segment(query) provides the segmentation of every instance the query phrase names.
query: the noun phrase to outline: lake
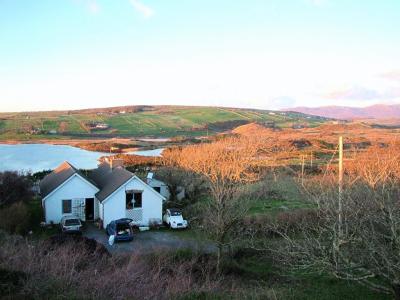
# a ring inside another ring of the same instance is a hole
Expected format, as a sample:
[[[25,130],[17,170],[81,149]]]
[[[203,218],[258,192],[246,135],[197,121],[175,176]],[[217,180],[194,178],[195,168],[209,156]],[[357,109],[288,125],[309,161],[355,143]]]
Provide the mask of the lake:
[[[84,150],[79,148],[66,145],[32,144],[22,144],[12,145],[0,144],[0,171],[10,170],[15,171],[25,171],[36,172],[55,168],[64,161],[68,161],[77,168],[84,169],[91,169],[97,167],[97,161],[101,156],[110,155],[109,153],[96,152]],[[152,150],[131,152],[134,154],[148,156],[160,156],[163,149],[156,149]]]

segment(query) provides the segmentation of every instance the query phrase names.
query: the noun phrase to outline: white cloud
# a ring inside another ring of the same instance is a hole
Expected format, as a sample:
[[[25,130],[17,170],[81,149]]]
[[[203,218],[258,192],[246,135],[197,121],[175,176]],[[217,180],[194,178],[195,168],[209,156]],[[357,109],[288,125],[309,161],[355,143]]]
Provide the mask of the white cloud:
[[[307,0],[307,2],[315,6],[321,6],[327,4],[328,0]]]
[[[139,0],[130,0],[131,5],[135,8],[135,10],[142,14],[145,18],[149,18],[153,16],[154,14],[154,10],[150,7],[144,4]]]
[[[395,70],[391,71],[381,74],[380,77],[385,79],[395,81],[400,83],[400,70]]]
[[[98,3],[94,0],[90,0],[89,2],[88,0],[87,6],[90,13],[96,14],[100,11],[100,7]]]

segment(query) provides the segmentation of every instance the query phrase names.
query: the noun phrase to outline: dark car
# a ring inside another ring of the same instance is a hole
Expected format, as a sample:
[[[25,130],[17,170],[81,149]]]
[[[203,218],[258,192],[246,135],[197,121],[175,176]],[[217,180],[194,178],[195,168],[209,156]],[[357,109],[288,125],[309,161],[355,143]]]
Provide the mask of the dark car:
[[[107,225],[106,230],[107,234],[110,236],[114,235],[114,240],[115,242],[120,241],[132,241],[133,239],[133,233],[132,228],[130,224],[133,220],[128,218],[123,218],[116,220],[112,221]]]

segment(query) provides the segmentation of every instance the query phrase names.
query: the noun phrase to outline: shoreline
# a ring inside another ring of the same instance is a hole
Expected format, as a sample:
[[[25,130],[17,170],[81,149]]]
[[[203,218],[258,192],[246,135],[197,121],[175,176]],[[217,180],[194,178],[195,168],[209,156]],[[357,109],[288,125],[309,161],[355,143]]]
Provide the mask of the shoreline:
[[[89,147],[97,144],[101,144],[105,143],[110,144],[118,144],[126,146],[119,149],[121,150],[117,152],[111,152],[114,154],[127,154],[131,152],[138,151],[143,151],[157,149],[166,147],[169,141],[165,139],[158,139],[160,140],[141,138],[137,139],[125,138],[112,138],[106,139],[102,139],[48,139],[26,140],[14,140],[10,139],[6,140],[0,140],[0,145],[23,145],[36,144],[59,145],[69,146],[78,148],[84,150],[94,152],[99,152],[108,153],[108,151],[102,151]]]
[[[75,146],[79,144],[90,143],[101,143],[105,142],[112,143],[131,144],[136,141],[135,139],[121,138],[98,139],[94,138],[95,139],[48,139],[26,140],[14,140],[10,139],[6,140],[0,140],[0,144],[12,145],[23,144],[39,144],[60,145],[68,145]]]

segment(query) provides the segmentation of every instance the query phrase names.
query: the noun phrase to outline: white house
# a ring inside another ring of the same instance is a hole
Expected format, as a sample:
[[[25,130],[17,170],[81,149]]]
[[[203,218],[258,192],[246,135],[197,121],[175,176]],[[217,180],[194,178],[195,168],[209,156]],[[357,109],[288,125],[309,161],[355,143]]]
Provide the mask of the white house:
[[[152,172],[149,172],[146,179],[146,183],[163,196],[166,200],[170,200],[170,193],[168,185],[159,178],[158,179],[157,175]],[[182,200],[185,196],[185,191],[183,187],[179,186],[177,189],[178,190],[177,194],[177,198],[178,200]]]
[[[102,219],[104,228],[113,220],[124,218],[131,218],[138,225],[146,226],[152,223],[162,223],[162,204],[165,198],[151,187],[138,178],[136,175],[126,170],[118,160],[111,160],[101,164],[87,176],[84,175],[68,162],[65,162],[44,178],[40,184],[40,189],[42,197],[42,205],[44,210],[46,223],[59,223],[62,217],[66,215],[74,215],[85,221],[93,221],[97,219]]]

